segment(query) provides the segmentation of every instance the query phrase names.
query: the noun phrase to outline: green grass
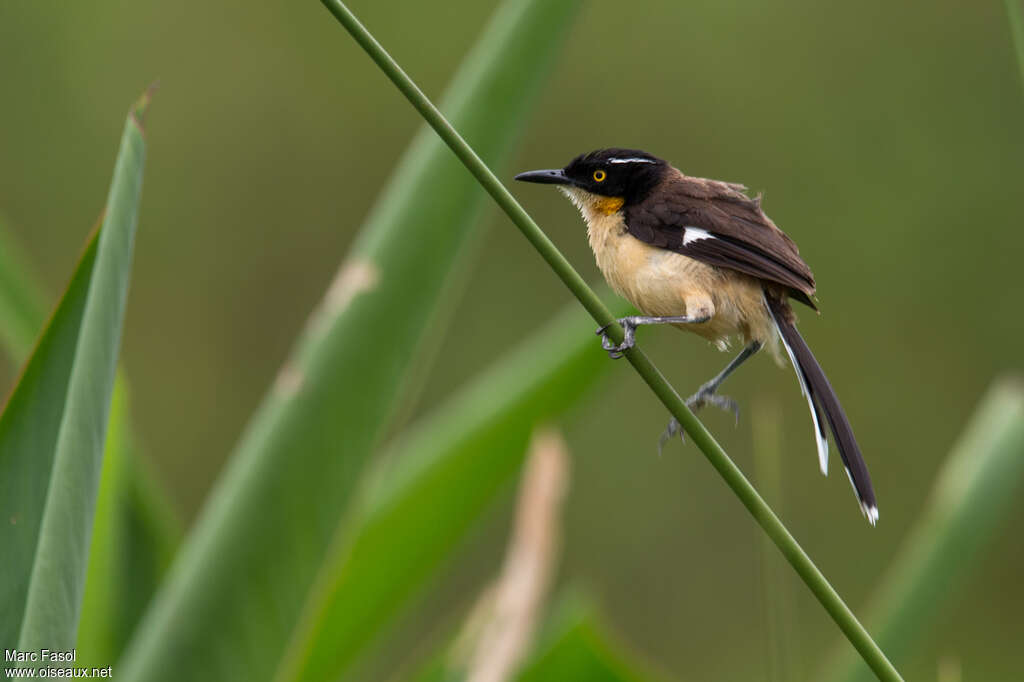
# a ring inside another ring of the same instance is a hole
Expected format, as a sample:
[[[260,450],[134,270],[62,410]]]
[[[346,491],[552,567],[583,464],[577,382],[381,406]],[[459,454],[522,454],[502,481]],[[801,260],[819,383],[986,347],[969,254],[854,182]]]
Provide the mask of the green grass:
[[[366,222],[335,281],[312,316],[269,394],[252,418],[164,586],[119,666],[120,680],[265,680],[273,676],[339,521],[350,505],[359,478],[386,430],[413,388],[443,302],[450,306],[452,274],[464,264],[483,206],[483,194],[445,147],[427,129],[419,132]],[[506,1],[453,81],[443,106],[467,128],[488,157],[497,163],[508,154],[577,4],[524,0]]]
[[[4,519],[1,542],[10,554],[0,581],[4,588],[3,641],[16,642],[19,649],[71,649],[75,644],[85,580],[93,519],[131,267],[145,146],[140,119],[149,100],[146,94],[127,117],[101,228],[85,251],[67,292],[50,322],[0,418],[0,479],[3,483]]]
[[[165,495],[139,457],[129,417],[127,380],[120,371],[115,380],[91,545],[76,649],[80,663],[102,667],[116,659],[167,568],[181,533],[179,522],[170,509]],[[46,322],[46,296],[43,288],[28,266],[24,251],[11,232],[0,226],[0,331],[0,344],[14,364],[21,364],[29,353]],[[36,487],[46,478],[45,457],[35,462],[38,468],[32,475]],[[8,457],[16,458],[21,445],[13,444],[8,447]],[[20,485],[18,491],[7,497],[14,506],[23,490]],[[85,249],[91,253],[95,248],[94,233]]]
[[[587,391],[609,363],[593,342],[585,314],[574,308],[510,353],[439,409],[406,432],[383,459],[388,464],[371,477],[353,518],[339,529],[334,552],[323,568],[307,603],[306,612],[277,678],[278,682],[339,679],[355,659],[451,553],[458,542],[518,474],[533,426],[563,411]]]
[[[96,508],[77,645],[78,660],[82,665],[104,667],[117,659],[138,623],[145,608],[168,570],[182,534],[179,520],[170,508],[165,491],[158,486],[140,453],[131,422],[131,392],[123,372],[119,372],[115,381]]]
[[[29,590],[56,452],[57,437],[64,411],[64,404],[87,293],[95,260],[97,240],[94,233],[58,308],[49,322],[0,417],[0,503],[6,523],[0,525],[0,541],[8,559],[0,563],[0,641],[12,648],[17,646],[25,617]]]

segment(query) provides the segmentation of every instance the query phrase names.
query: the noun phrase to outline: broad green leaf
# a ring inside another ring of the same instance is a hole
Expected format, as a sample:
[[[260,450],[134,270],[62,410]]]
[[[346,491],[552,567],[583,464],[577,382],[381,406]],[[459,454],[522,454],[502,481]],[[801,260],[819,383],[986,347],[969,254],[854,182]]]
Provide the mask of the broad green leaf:
[[[12,500],[11,519],[24,519],[25,525],[15,544],[27,554],[18,558],[9,584],[4,580],[14,610],[8,620],[18,622],[18,649],[72,649],[76,639],[99,476],[129,281],[144,154],[144,140],[139,118],[149,100],[146,95],[127,117],[100,232],[91,246],[0,419],[0,466],[19,477],[6,480],[5,486],[22,486]]]
[[[278,682],[335,680],[343,675],[368,643],[400,614],[502,490],[514,482],[521,467],[531,432],[537,423],[565,409],[577,399],[609,363],[591,332],[592,321],[575,305],[417,425],[392,447],[384,461],[394,464],[377,471],[363,497],[360,513],[341,526],[335,550],[321,571],[278,677]]]
[[[249,425],[158,596],[118,668],[121,680],[264,680],[272,677],[358,477],[404,397],[427,330],[448,290],[445,285],[463,258],[483,203],[483,193],[445,146],[424,128],[416,138],[360,234],[350,256],[312,318],[276,382]],[[507,153],[578,3],[511,0],[504,5],[456,77],[443,106],[489,162],[499,162]],[[339,155],[338,175],[358,171],[358,165]]]
[[[28,261],[21,247],[8,232],[4,221],[0,218],[0,344],[7,352],[15,364],[20,364],[30,351],[40,330],[45,313],[45,298],[35,277],[26,265]]]
[[[6,648],[16,648],[25,612],[26,601],[53,464],[58,432],[63,414],[73,357],[95,259],[98,233],[93,232],[69,285],[0,417],[0,512],[0,547],[4,547],[4,559],[0,563],[0,642]]]
[[[77,645],[78,661],[81,665],[104,667],[116,659],[166,570],[180,534],[179,523],[171,512],[165,495],[142,465],[133,446],[127,407],[125,377],[119,374],[115,383],[93,530]],[[0,327],[10,332],[0,337],[9,355],[19,364],[28,353],[45,322],[44,292],[27,267],[27,257],[14,236],[0,225]],[[46,461],[47,473],[52,459]]]
[[[115,623],[122,622],[115,612],[130,605],[119,598],[117,587],[124,576],[119,575],[117,561],[118,551],[116,525],[119,492],[126,486],[125,467],[129,437],[127,432],[125,387],[121,376],[118,376],[112,393],[111,410],[94,520],[87,573],[86,588],[83,597],[81,627],[76,647],[80,653],[89,652],[82,660],[83,665],[106,666],[114,661],[109,656],[116,647],[113,642]]]
[[[968,573],[984,555],[984,547],[998,528],[1012,522],[1006,515],[1024,487],[1024,378],[1012,376],[996,382],[983,399],[940,471],[928,505],[911,531],[867,610],[869,623],[878,634],[878,643],[897,661],[907,654],[954,595]],[[852,681],[872,679],[870,670],[844,646],[827,668],[831,675],[821,675],[821,679]]]
[[[105,667],[116,661],[168,568],[181,534],[179,522],[171,511],[163,490],[158,487],[139,456],[131,431],[127,382],[121,372],[115,383],[94,524],[77,646],[78,664],[85,666]]]

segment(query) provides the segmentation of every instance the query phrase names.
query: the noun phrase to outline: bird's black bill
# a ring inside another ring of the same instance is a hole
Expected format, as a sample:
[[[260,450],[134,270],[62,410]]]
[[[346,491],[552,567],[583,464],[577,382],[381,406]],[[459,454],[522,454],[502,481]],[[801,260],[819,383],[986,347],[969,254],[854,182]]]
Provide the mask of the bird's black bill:
[[[524,172],[515,176],[515,180],[544,184],[549,184],[564,185],[571,184],[571,180],[566,175],[562,169],[553,169],[549,170],[539,170]]]

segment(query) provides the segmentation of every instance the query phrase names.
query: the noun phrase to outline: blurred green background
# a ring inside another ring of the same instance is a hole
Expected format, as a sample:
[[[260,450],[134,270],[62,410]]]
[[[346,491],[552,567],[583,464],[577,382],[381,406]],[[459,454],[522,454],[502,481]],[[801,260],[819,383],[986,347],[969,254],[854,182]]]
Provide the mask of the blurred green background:
[[[1024,249],[1020,209],[1024,169],[1024,100],[1001,2],[865,3],[592,2],[584,8],[505,178],[520,170],[561,165],[580,152],[603,146],[633,146],[664,156],[687,173],[740,182],[765,193],[765,211],[796,240],[817,277],[822,316],[802,311],[802,329],[842,398],[875,478],[882,518],[876,530],[863,522],[844,476],[818,474],[809,418],[792,373],[762,357],[726,384],[745,410],[737,429],[729,416],[708,412],[705,420],[748,475],[753,473],[751,415],[765,404],[778,404],[784,423],[782,491],[771,503],[854,610],[863,605],[925,500],[936,470],[988,383],[1001,371],[1020,368],[1022,280],[1016,262]],[[149,157],[123,349],[141,446],[186,521],[193,518],[242,428],[341,260],[356,229],[421,120],[318,3],[70,3],[0,2],[0,211],[18,234],[49,292],[61,290],[103,202],[125,108],[152,79],[162,83],[148,122]],[[673,444],[660,459],[654,446],[668,415],[623,363],[563,423],[575,462],[561,574],[585,581],[628,643],[680,679],[760,679],[769,653],[759,569],[759,530],[696,449]],[[506,219],[489,210],[492,225],[415,412],[427,410],[569,300],[569,294]],[[940,658],[959,660],[968,679],[1008,679],[1019,671],[1020,613],[1005,606],[1024,599],[1021,503],[904,672],[908,679],[934,679]],[[359,0],[351,6],[428,94],[438,95],[493,9],[490,3],[374,3]],[[508,503],[466,543],[462,560],[390,644],[416,648],[421,629],[456,618],[500,563],[511,507]],[[682,392],[698,385],[728,360],[697,338],[653,328],[640,333],[643,345]],[[836,628],[790,571],[781,571],[791,606],[794,670],[810,677],[838,637]],[[521,186],[512,188],[565,254],[590,280],[599,278],[574,209],[553,191]],[[10,388],[17,370],[0,359],[0,387]]]

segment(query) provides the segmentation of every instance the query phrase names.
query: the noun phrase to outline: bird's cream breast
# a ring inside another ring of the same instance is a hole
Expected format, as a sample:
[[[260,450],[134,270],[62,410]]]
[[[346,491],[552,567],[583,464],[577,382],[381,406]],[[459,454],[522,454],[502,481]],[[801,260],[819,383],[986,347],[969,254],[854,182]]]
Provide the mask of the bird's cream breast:
[[[727,337],[738,334],[749,340],[756,338],[764,341],[773,337],[760,286],[757,281],[739,273],[729,272],[727,276],[717,268],[675,252],[651,246],[628,233],[622,211],[604,212],[600,197],[575,189],[565,191],[580,210],[587,225],[589,242],[600,270],[613,289],[646,315],[661,316],[691,315],[711,317],[706,323],[679,326],[718,343],[722,348]]]
[[[588,238],[600,270],[614,290],[627,299],[643,312],[653,315],[676,315],[687,314],[686,300],[703,298],[715,277],[714,269],[707,265],[677,253],[653,247],[635,238],[627,232],[622,212],[605,215],[598,212],[583,212],[588,226]]]

